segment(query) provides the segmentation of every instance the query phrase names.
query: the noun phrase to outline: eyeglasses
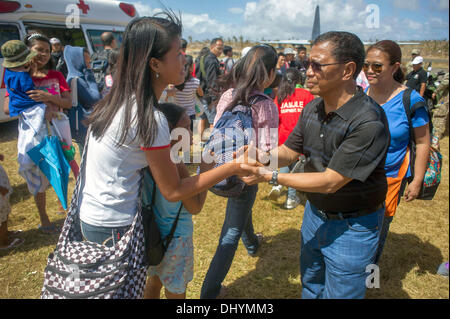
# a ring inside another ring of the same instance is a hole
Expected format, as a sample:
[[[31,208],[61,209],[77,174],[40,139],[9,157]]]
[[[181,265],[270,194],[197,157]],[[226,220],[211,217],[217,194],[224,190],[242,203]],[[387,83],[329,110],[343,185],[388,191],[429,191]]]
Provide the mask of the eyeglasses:
[[[374,73],[381,73],[383,68],[383,64],[374,62],[374,63],[365,62],[363,65],[363,69],[365,73],[366,72],[369,70],[369,66],[371,68]]]
[[[331,65],[344,64],[342,63],[338,63],[340,62],[334,63],[322,64],[317,62],[311,61],[307,61],[309,62],[309,66],[311,66],[311,67],[314,72],[318,72],[322,71],[322,67]]]

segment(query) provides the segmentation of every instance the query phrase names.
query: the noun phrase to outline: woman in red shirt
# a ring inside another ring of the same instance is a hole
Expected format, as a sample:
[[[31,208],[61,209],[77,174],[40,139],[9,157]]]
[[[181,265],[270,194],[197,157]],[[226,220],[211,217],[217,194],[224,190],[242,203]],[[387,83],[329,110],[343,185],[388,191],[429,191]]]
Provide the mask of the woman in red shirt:
[[[38,102],[41,102],[47,105],[46,118],[50,118],[53,111],[58,111],[62,109],[70,109],[72,105],[69,87],[62,73],[58,71],[52,70],[51,47],[50,41],[43,35],[38,33],[34,33],[27,36],[24,40],[25,44],[33,51],[38,53],[34,60],[30,73],[36,89],[28,92],[31,99]],[[46,195],[45,190],[49,184],[47,179],[36,171],[21,166],[19,160],[19,173],[24,177],[27,182],[28,188],[33,195],[39,214],[41,225],[39,228],[43,233],[57,233],[58,231],[55,226],[50,221],[46,211]],[[9,95],[5,94],[4,109],[6,111],[9,104]],[[19,136],[21,131],[19,127]],[[61,211],[64,209],[60,206]]]
[[[302,88],[302,79],[300,71],[295,68],[288,68],[281,81],[278,91],[277,96],[274,101],[278,108],[279,112],[279,145],[285,144],[284,143],[296,125],[305,106],[314,99],[314,96],[308,91]],[[300,200],[294,188],[288,188],[288,192],[286,201],[284,204],[284,209],[293,209],[300,204]],[[269,194],[269,198],[272,200],[277,200],[281,192],[282,186],[280,185],[273,187]],[[279,168],[281,173],[289,173],[290,171],[295,165],[295,163],[288,167]]]

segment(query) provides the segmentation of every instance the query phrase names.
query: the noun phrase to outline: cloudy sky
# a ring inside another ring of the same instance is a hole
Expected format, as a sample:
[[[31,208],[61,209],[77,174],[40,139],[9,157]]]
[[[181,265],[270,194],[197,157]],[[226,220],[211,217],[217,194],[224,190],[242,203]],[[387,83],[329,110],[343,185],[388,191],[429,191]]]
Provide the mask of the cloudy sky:
[[[217,36],[228,38],[242,36],[246,39],[254,40],[297,39],[310,39],[311,35],[315,6],[320,5],[321,32],[336,30],[354,32],[363,40],[390,39],[400,41],[412,40],[449,39],[449,0],[291,0],[256,0],[252,1],[236,0],[161,0],[127,0],[134,3],[140,15],[151,15],[161,7],[161,2],[176,12],[181,11],[184,29],[183,37],[187,38],[191,36],[194,40],[210,39]]]

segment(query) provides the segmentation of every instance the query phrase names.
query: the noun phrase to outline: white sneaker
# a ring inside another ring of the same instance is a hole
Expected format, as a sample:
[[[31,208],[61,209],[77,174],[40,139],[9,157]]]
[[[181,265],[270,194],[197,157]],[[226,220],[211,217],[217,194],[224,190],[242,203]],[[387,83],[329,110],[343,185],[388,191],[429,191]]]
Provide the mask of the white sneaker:
[[[273,201],[277,201],[281,193],[282,187],[282,185],[277,185],[279,186],[273,186],[271,190],[268,195],[269,199]]]
[[[283,207],[288,210],[290,210],[296,208],[301,202],[301,200],[297,197],[299,196],[296,196],[292,198],[287,197],[286,202],[285,202]]]

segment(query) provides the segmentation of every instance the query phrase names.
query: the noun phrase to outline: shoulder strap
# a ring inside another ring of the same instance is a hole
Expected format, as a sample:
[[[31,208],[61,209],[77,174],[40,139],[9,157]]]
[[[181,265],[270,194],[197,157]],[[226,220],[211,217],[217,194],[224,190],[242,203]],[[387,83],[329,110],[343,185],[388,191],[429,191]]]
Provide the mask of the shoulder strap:
[[[179,218],[183,206],[182,202],[178,211],[177,216],[175,220],[172,225],[170,233],[164,238],[164,245],[166,249],[169,245],[172,239],[176,229]],[[152,211],[155,203],[156,191],[156,183],[152,176],[153,184],[152,193],[151,206]]]
[[[171,228],[171,230],[170,232],[165,239],[165,247],[167,248],[169,246],[175,232],[179,218],[183,206],[182,202],[178,211],[177,216]]]
[[[410,139],[408,146],[409,147],[410,155],[410,168],[411,174],[414,174],[414,163],[415,145],[414,141],[415,141],[414,129],[412,124],[412,120],[411,120],[413,112],[411,110],[411,94],[413,90],[413,89],[409,88],[404,91],[403,96],[403,105],[407,118],[409,127]]]

